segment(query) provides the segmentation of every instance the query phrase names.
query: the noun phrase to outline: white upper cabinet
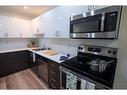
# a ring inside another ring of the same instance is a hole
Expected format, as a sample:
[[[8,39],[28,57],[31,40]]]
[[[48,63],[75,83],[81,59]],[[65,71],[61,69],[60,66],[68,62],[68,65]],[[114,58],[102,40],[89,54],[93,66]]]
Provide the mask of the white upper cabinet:
[[[0,38],[5,38],[7,36],[6,29],[6,18],[4,16],[0,16]]]
[[[18,22],[18,19],[10,18],[12,17],[7,17],[6,24],[6,30],[7,36],[5,37],[12,38],[16,38],[20,36],[20,31],[19,33],[20,29]]]
[[[69,38],[69,27],[70,23],[69,25],[70,20],[69,16],[70,18],[70,12],[69,7],[58,7],[54,9],[44,15],[43,17],[44,21],[43,19],[44,23],[43,24],[47,23],[46,24],[46,27],[45,25],[44,29],[45,38]],[[48,30],[48,31],[45,30],[49,29]]]
[[[20,31],[19,29],[19,34],[20,38],[32,38],[34,36],[31,28],[31,21],[27,20],[19,20],[19,27],[21,27]]]
[[[38,18],[39,20],[35,26],[37,25],[39,27],[40,24],[40,28],[39,28],[41,33],[44,33],[44,37],[47,38],[69,38],[69,27],[70,17],[69,19],[70,15],[70,11],[69,7],[65,6],[67,7],[64,7],[60,6],[62,7],[57,7],[40,16],[40,18]]]
[[[0,38],[32,38],[33,37],[33,33],[31,31],[31,21],[29,20],[24,20],[16,18],[4,16],[0,16]]]
[[[64,7],[59,7],[55,10],[57,11],[55,15],[56,15],[55,18],[55,22],[57,22],[56,25],[55,32],[55,36],[59,38],[69,38],[70,26],[70,7],[66,7],[68,6]]]
[[[32,32],[35,34],[39,34],[40,33],[39,28],[39,22],[41,21],[38,20],[38,16],[37,18],[32,20]]]
[[[42,27],[42,32],[44,33],[44,37],[47,38],[55,38],[55,24],[58,22],[55,22],[55,14],[54,16],[55,10],[54,9],[44,14],[41,19],[42,25],[43,29]]]

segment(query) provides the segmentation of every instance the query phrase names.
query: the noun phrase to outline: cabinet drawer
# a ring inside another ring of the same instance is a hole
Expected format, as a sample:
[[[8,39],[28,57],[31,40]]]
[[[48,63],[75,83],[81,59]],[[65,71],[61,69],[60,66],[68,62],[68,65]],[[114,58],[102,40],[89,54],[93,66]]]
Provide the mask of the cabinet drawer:
[[[50,67],[53,68],[57,68],[57,65],[53,63],[50,63]]]
[[[59,65],[51,64],[49,66],[49,70],[54,72],[58,72],[59,70]]]
[[[49,81],[50,86],[54,88],[58,88],[56,89],[60,88],[60,81],[59,80],[52,77],[51,77]]]
[[[59,80],[59,75],[60,77],[59,73],[60,75],[59,71],[58,73],[52,72],[54,73],[49,72],[49,74],[50,78],[54,78],[55,80]]]
[[[58,73],[59,72],[59,68],[54,68],[50,67],[49,72],[53,73]],[[51,71],[52,71],[53,72],[51,72]]]
[[[55,76],[59,73],[57,72],[52,70],[50,71],[49,71],[51,75],[55,75]]]

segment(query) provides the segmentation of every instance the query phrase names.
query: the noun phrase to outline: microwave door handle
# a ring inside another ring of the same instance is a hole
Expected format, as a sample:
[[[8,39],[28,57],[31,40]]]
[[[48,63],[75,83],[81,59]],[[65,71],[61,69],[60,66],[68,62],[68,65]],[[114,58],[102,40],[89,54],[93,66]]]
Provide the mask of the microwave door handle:
[[[104,31],[104,24],[105,18],[105,14],[103,12],[101,20],[101,31]]]

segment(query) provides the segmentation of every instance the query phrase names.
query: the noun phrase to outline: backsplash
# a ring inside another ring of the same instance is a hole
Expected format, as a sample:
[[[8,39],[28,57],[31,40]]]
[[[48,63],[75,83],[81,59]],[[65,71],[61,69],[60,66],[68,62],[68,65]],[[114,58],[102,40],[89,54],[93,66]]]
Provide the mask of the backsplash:
[[[28,43],[29,43],[31,39],[26,39],[12,38],[7,38],[3,39],[0,39],[0,50],[16,49],[21,48],[26,48]]]
[[[63,39],[53,38],[55,39],[40,39],[40,44],[42,48],[45,44],[46,49],[47,48],[51,48],[51,49],[56,51],[60,53],[66,53],[64,54],[70,53],[72,55],[77,55],[77,47],[82,44],[86,44],[93,45],[102,46],[117,47],[117,45],[118,41],[116,40],[106,40],[92,39],[71,39],[67,38]]]

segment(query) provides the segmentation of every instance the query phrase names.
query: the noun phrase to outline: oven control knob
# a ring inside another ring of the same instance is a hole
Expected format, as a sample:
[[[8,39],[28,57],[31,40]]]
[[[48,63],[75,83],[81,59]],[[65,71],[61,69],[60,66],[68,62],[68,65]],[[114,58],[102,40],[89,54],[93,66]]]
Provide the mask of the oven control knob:
[[[114,56],[116,54],[118,53],[115,51],[113,51]]]
[[[108,53],[111,54],[111,52],[113,51],[109,50]]]
[[[78,47],[79,50],[83,50],[83,47]]]
[[[80,47],[81,50],[83,50],[83,47]]]
[[[79,51],[81,48],[82,47],[78,47]]]

